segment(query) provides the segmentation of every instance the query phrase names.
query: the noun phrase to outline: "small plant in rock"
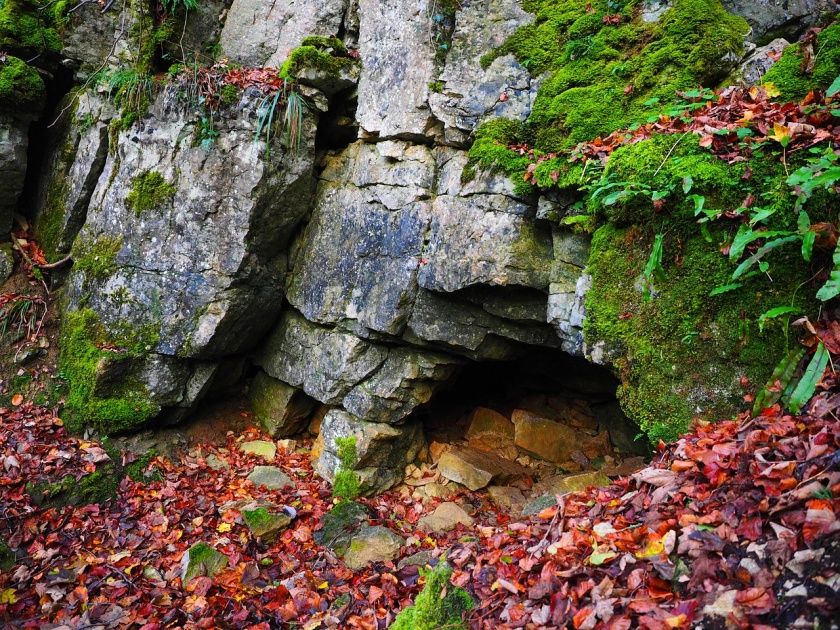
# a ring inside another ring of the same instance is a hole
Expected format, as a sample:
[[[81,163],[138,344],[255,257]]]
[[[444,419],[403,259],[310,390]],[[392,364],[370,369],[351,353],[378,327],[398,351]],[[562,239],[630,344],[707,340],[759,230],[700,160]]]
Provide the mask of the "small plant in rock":
[[[341,502],[353,501],[361,495],[361,483],[358,474],[352,469],[357,460],[356,438],[353,436],[342,438],[336,438],[336,445],[338,449],[339,468],[336,472],[333,487],[333,495]]]

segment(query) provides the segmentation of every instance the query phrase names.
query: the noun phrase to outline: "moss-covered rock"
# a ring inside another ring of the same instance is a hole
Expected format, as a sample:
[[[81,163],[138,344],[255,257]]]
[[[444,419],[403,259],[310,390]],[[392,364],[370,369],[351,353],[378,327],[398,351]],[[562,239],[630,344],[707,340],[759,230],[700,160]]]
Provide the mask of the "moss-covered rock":
[[[344,501],[335,506],[323,516],[321,528],[314,533],[313,537],[316,543],[327,547],[335,551],[338,555],[342,555],[349,545],[352,537],[362,524],[370,518],[370,513],[367,507],[362,504],[352,501]]]
[[[638,193],[626,196],[606,207],[589,198],[590,210],[600,212],[611,222],[595,231],[588,268],[593,286],[587,297],[586,339],[592,355],[615,365],[622,382],[618,395],[625,412],[654,440],[675,438],[697,415],[710,419],[728,415],[743,406],[741,376],[760,387],[789,345],[785,319],[767,321],[762,331],[757,324],[760,315],[777,306],[790,305],[803,315],[817,312],[813,292],[801,286],[812,275],[796,246],[776,252],[767,273],[742,278],[743,286],[710,297],[712,290],[730,283],[735,264],[720,252],[726,251],[738,224],[714,222],[705,236],[696,222],[692,193],[703,197],[706,208],[736,211],[748,194],[776,212],[768,224],[773,229],[795,229],[796,215],[789,190],[784,186],[785,172],[780,159],[760,154],[747,165],[728,165],[698,148],[692,137],[673,149],[678,136],[656,137],[618,150],[611,156],[603,178],[627,187],[630,181],[668,192],[656,210],[649,196]],[[642,276],[657,234],[662,235],[664,272],[650,284]],[[689,194],[681,187],[687,177],[694,179]],[[812,218],[827,210],[814,206]]]
[[[135,362],[148,354],[156,345],[155,331],[150,328],[138,330],[126,325],[108,335],[92,309],[65,312],[62,328],[59,368],[69,387],[65,417],[68,428],[75,431],[90,425],[104,435],[119,433],[141,426],[160,412],[160,406],[153,402],[146,387],[138,378],[130,376]],[[109,378],[109,374],[115,374],[117,378]]]
[[[276,513],[271,511],[265,507],[260,507],[253,510],[244,510],[242,513],[243,519],[246,525],[255,537],[264,542],[271,542],[276,539],[280,532],[290,524],[292,519],[287,513]]]
[[[840,23],[835,22],[819,33],[814,48],[816,52],[813,68],[810,73],[803,72],[803,45],[798,43],[787,47],[778,62],[772,66],[762,79],[763,85],[772,84],[779,90],[781,98],[788,100],[796,100],[805,97],[810,90],[827,88],[840,73]]]
[[[43,106],[45,95],[45,85],[38,72],[19,58],[7,54],[4,61],[0,61],[0,110],[25,112],[29,114],[39,111]]]
[[[713,86],[724,77],[743,51],[743,39],[749,28],[742,18],[728,14],[718,0],[676,0],[657,23],[643,24],[638,14],[638,3],[577,0],[525,0],[523,7],[536,15],[535,21],[519,29],[505,44],[481,61],[489,64],[496,56],[511,53],[534,74],[550,73],[539,89],[527,126],[533,135],[535,149],[545,152],[559,151],[646,119],[651,113],[652,105],[674,101],[678,91],[704,86]],[[471,155],[479,157],[475,151],[487,151],[480,144]],[[505,170],[514,166],[507,157]]]
[[[55,26],[64,19],[64,12],[69,8],[66,1],[50,2],[39,0],[5,0],[0,7],[0,50],[24,51],[32,53],[57,52],[61,49],[61,41]]]
[[[391,626],[389,630],[459,630],[468,628],[464,617],[474,606],[474,600],[467,591],[450,583],[453,570],[443,559],[433,570],[420,570],[425,580],[424,588],[417,597],[414,604],[401,612]]]
[[[77,479],[69,474],[58,481],[52,482],[31,482],[27,484],[26,489],[34,504],[43,507],[57,507],[83,505],[93,503],[101,503],[116,496],[120,476],[115,462],[104,462],[95,471]]]

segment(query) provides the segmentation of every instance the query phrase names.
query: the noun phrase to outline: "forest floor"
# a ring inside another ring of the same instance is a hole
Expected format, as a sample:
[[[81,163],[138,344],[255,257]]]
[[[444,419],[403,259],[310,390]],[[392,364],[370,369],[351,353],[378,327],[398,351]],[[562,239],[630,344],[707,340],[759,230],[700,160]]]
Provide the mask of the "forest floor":
[[[486,493],[465,491],[449,499],[471,509],[475,524],[440,533],[424,531],[420,523],[442,500],[419,502],[396,490],[362,501],[370,510],[369,523],[388,527],[406,540],[396,559],[352,571],[335,554],[312,539],[333,504],[330,486],[313,473],[306,442],[282,442],[271,462],[293,481],[280,491],[256,486],[245,477],[265,458],[241,451],[242,441],[267,438],[255,429],[228,433],[224,444],[197,444],[179,458],[143,461],[147,473],[123,477],[111,498],[100,504],[49,507],[49,499],[36,506],[28,489],[41,480],[85,479],[105,465],[129,465],[130,454],[117,463],[99,443],[70,436],[52,409],[20,400],[0,412],[0,538],[8,544],[6,569],[0,575],[0,621],[15,628],[264,628],[297,627],[386,628],[423,586],[417,564],[435,564],[444,553],[455,570],[451,581],[474,595],[475,607],[467,620],[469,627],[681,628],[702,627],[830,628],[840,619],[840,429],[840,378],[829,374],[804,414],[794,417],[772,408],[763,415],[703,426],[670,446],[662,447],[649,467],[604,487],[557,497],[557,503],[526,519],[515,518],[489,501]],[[295,507],[295,518],[273,543],[260,542],[245,525],[241,506],[254,502]],[[226,556],[228,566],[216,574],[182,582],[182,559],[196,542],[207,543]]]

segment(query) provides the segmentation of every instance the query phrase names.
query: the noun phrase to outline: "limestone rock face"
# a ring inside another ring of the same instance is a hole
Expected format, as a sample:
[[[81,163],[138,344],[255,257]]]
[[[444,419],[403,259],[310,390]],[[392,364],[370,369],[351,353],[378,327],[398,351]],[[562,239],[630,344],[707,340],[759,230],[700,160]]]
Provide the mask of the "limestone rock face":
[[[60,258],[68,254],[77,235],[86,220],[89,203],[108,156],[109,143],[108,124],[115,114],[112,104],[105,98],[92,92],[84,92],[79,95],[75,107],[69,108],[67,113],[59,119],[59,126],[54,136],[55,140],[48,149],[44,169],[51,174],[51,178],[41,180],[37,200],[35,228],[41,246],[50,258]]]
[[[435,167],[433,156],[428,148],[401,142],[384,142],[374,145],[357,143],[329,161],[321,177],[313,215],[306,232],[288,292],[288,300],[310,320],[325,323],[354,320],[361,326],[377,332],[399,334],[407,319],[417,288],[417,276],[425,235],[431,216],[431,190],[434,183]]]
[[[388,489],[400,480],[405,466],[416,458],[423,445],[422,429],[418,422],[409,422],[398,426],[364,421],[346,412],[338,410],[330,410],[322,422],[320,438],[323,444],[323,449],[315,464],[315,470],[323,477],[332,481],[339,464],[337,453],[336,438],[352,436],[356,438],[357,462],[354,469],[360,478],[364,492],[375,493]]]
[[[739,84],[745,86],[751,86],[757,84],[775,62],[781,55],[784,50],[790,43],[784,38],[777,38],[763,46],[756,48],[744,59],[734,74],[734,80]]]
[[[221,31],[220,44],[224,55],[232,61],[246,65],[279,67],[288,56],[289,52],[298,46],[307,35],[334,36],[339,34],[348,8],[349,0],[290,0],[282,2],[263,2],[259,0],[233,0]]]
[[[12,220],[18,198],[23,189],[27,163],[29,120],[14,117],[4,114],[0,114],[0,189],[3,193],[0,197],[0,233],[5,240],[12,227]]]
[[[421,138],[429,134],[434,121],[428,105],[429,85],[434,79],[436,49],[433,42],[432,19],[435,4],[434,0],[359,0],[359,49],[364,62],[359,85],[359,102],[357,119],[365,133],[380,138]]]
[[[727,11],[744,17],[753,29],[751,40],[758,42],[766,41],[770,36],[782,36],[794,42],[804,30],[818,21],[824,12],[838,9],[836,3],[831,0],[722,0],[722,4]]]
[[[255,417],[260,424],[271,436],[276,438],[294,435],[302,430],[315,403],[312,399],[308,397],[299,390],[267,375],[263,372],[259,372],[252,381],[249,390],[249,394]]]
[[[440,90],[429,95],[429,101],[432,113],[445,124],[444,137],[448,144],[462,145],[467,143],[470,135],[484,118],[491,116],[523,120],[529,115],[536,92],[537,83],[528,72],[511,54],[495,60],[484,70],[481,64],[481,56],[502,45],[520,26],[533,22],[533,15],[524,11],[516,0],[475,0],[465,4],[457,14],[455,27],[444,67],[438,78]]]

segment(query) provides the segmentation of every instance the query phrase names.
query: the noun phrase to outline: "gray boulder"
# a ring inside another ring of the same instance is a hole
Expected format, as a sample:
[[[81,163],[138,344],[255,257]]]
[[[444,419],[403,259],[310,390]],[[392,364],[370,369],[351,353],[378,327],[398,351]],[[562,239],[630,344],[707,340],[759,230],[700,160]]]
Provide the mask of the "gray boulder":
[[[758,83],[780,56],[789,43],[786,39],[777,38],[765,45],[756,48],[748,54],[733,74],[732,82],[745,87],[749,87]]]
[[[431,133],[434,119],[428,105],[429,85],[434,78],[436,52],[432,34],[432,16],[436,3],[432,0],[359,0],[360,18],[359,45],[363,66],[359,85],[357,119],[366,134],[380,138],[423,138]]]
[[[764,42],[774,37],[784,37],[793,42],[810,26],[815,25],[823,13],[837,10],[837,4],[832,0],[721,0],[727,11],[744,17],[752,28],[751,39],[756,42]]]
[[[180,408],[169,420],[177,420],[207,391],[215,371],[213,361],[247,350],[266,333],[281,306],[286,244],[306,211],[312,188],[312,166],[315,124],[309,114],[302,120],[303,148],[298,154],[283,146],[283,134],[275,134],[270,148],[254,140],[258,103],[257,96],[245,95],[238,107],[221,111],[214,122],[219,135],[210,148],[201,147],[198,116],[187,110],[171,86],[156,97],[147,116],[118,134],[91,196],[83,226],[72,248],[74,267],[68,280],[66,311],[96,322],[110,337],[105,341],[131,347],[132,352],[108,358],[108,368],[98,371],[97,381],[108,381],[115,395],[128,388],[139,398],[149,394],[155,406]],[[88,152],[78,156],[87,165]],[[76,360],[67,352],[65,362]],[[137,416],[155,414],[152,409]]]
[[[319,475],[331,482],[340,464],[337,454],[336,437],[356,437],[357,464],[353,467],[360,479],[364,493],[371,494],[381,492],[391,487],[401,479],[405,466],[416,458],[423,445],[422,428],[418,422],[408,422],[399,426],[364,421],[344,411],[332,410],[327,413],[323,421],[319,438],[322,442],[322,449],[314,467]]]
[[[0,197],[0,239],[6,240],[11,229],[13,216],[17,208],[17,201],[23,189],[27,163],[29,120],[0,113],[0,189],[3,193]]]
[[[304,427],[310,414],[316,402],[297,389],[260,371],[254,378],[249,387],[249,396],[255,417],[260,424],[272,437],[277,438],[287,437],[300,432]]]
[[[374,145],[357,143],[329,160],[321,178],[313,213],[297,257],[297,263],[289,284],[288,300],[310,320],[322,323],[336,323],[351,319],[364,329],[398,335],[405,325],[417,288],[417,276],[425,234],[431,215],[430,195],[434,183],[435,163],[429,148],[398,142],[383,142]]]
[[[360,382],[376,370],[387,359],[388,349],[377,346],[348,333],[311,323],[297,312],[289,310],[284,313],[278,325],[255,360],[269,375],[293,386],[302,388],[305,393],[319,401],[328,404],[338,404]]]
[[[529,115],[536,92],[536,82],[532,80],[530,73],[510,55],[495,59],[486,70],[481,67],[481,57],[502,45],[519,27],[532,22],[535,17],[524,11],[517,0],[476,0],[466,4],[457,12],[455,29],[443,69],[439,76],[435,91],[428,96],[431,110],[444,124],[445,142],[459,146],[466,145],[471,134],[483,119],[490,116],[524,120]]]
[[[401,421],[419,406],[429,402],[435,389],[453,376],[463,361],[447,355],[397,347],[390,350],[386,360],[374,375],[360,383],[349,392],[342,401],[344,408],[359,417],[376,422],[396,423]]]
[[[78,233],[85,221],[92,194],[104,167],[109,150],[109,122],[117,113],[108,99],[93,92],[86,91],[68,99],[61,105],[68,108],[60,118],[50,142],[43,167],[50,177],[41,179],[36,199],[35,230],[40,244],[49,259],[58,259],[68,254]]]
[[[234,0],[227,14],[221,34],[220,41],[223,56],[235,62],[251,66],[268,66],[279,67],[292,51],[308,35],[337,36],[341,29],[349,2],[345,0],[296,0],[281,2],[264,2],[260,0]]]

